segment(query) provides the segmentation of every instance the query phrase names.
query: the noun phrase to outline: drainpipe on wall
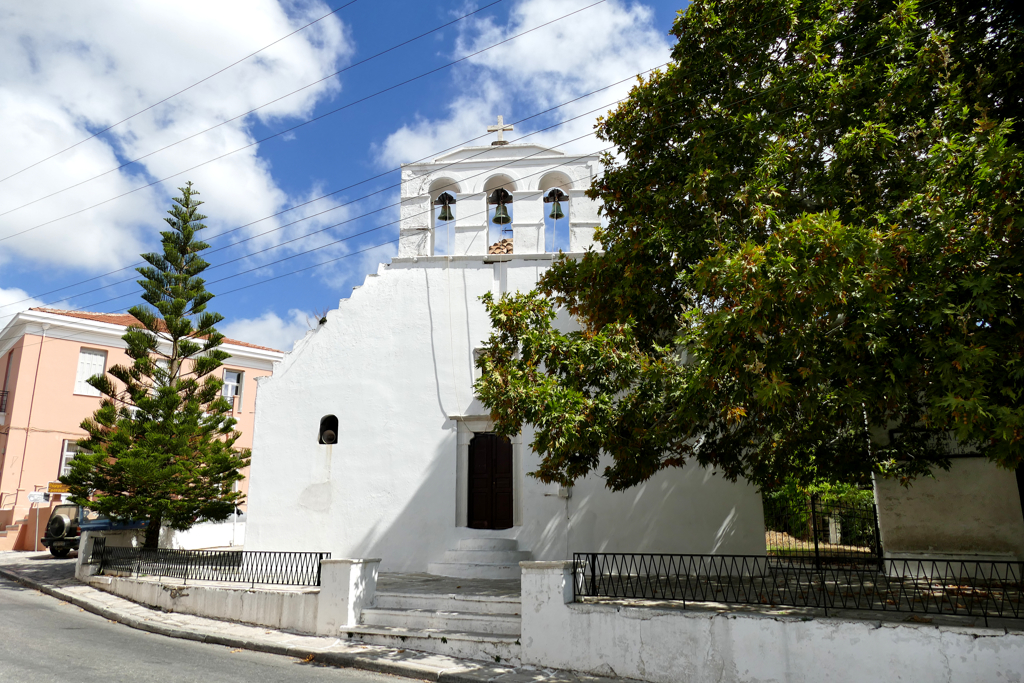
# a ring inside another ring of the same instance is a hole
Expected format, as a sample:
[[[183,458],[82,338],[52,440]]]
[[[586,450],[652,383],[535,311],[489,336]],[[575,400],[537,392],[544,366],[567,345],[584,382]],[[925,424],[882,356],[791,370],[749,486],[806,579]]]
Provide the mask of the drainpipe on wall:
[[[50,327],[50,323],[43,323],[41,339],[37,356],[37,362],[34,374],[31,396],[25,431],[25,438],[19,476],[18,487],[15,494],[14,509],[16,510],[21,491],[28,445],[34,401],[39,371],[41,363],[41,356],[45,339],[46,330]]]

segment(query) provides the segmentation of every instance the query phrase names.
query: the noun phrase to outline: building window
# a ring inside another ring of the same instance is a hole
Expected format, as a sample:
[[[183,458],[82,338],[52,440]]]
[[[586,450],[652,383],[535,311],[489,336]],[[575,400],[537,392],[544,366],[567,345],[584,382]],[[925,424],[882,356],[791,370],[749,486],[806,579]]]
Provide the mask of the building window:
[[[85,348],[81,348],[79,358],[74,390],[75,394],[90,396],[100,396],[100,392],[87,383],[88,379],[96,375],[104,375],[107,355],[106,351]]]
[[[77,454],[86,452],[78,446],[75,440],[63,440],[62,451],[58,476],[64,476],[70,473],[71,466],[71,462]]]
[[[231,404],[233,409],[241,410],[242,391],[243,379],[243,373],[239,371],[225,370],[223,377],[223,389],[222,394]]]

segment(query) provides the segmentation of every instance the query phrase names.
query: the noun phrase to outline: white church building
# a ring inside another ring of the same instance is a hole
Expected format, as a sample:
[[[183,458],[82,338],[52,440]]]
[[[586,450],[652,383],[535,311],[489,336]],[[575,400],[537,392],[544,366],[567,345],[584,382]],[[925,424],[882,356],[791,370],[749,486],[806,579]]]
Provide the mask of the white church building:
[[[261,378],[256,413],[248,507],[247,550],[330,551],[334,558],[381,558],[381,571],[425,572],[453,576],[519,576],[518,560],[568,560],[576,552],[765,554],[762,502],[753,485],[729,482],[698,465],[661,472],[643,485],[624,492],[610,492],[594,474],[567,490],[528,476],[539,464],[528,425],[510,444],[493,435],[489,410],[474,396],[475,354],[489,335],[489,322],[480,295],[531,290],[560,249],[575,255],[594,247],[593,230],[599,225],[598,204],[584,195],[601,168],[597,156],[581,157],[534,145],[504,143],[499,118],[499,140],[489,146],[463,148],[425,163],[403,165],[399,251],[284,357],[269,377]]]

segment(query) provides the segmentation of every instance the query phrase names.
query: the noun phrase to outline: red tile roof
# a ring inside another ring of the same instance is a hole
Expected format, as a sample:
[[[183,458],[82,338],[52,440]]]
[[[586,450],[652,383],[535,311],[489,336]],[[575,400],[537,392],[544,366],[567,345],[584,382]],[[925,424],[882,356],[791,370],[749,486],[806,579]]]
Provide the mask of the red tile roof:
[[[116,314],[81,311],[75,311],[38,307],[30,309],[30,310],[76,318],[123,326],[137,325],[141,326],[140,321],[130,314]],[[261,346],[234,339],[225,338],[224,343],[251,348],[281,353],[280,351],[269,347]]]

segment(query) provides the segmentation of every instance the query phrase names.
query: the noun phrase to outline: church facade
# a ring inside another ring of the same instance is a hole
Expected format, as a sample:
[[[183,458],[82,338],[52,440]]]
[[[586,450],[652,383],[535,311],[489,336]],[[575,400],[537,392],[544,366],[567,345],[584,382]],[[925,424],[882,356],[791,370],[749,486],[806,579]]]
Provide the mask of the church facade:
[[[529,426],[509,442],[494,435],[489,412],[474,395],[475,354],[491,331],[480,295],[531,290],[559,250],[577,254],[593,246],[593,231],[599,225],[598,204],[584,196],[600,166],[596,156],[575,157],[531,144],[463,148],[429,163],[404,165],[399,252],[298,343],[260,384],[252,458],[246,550],[330,551],[335,558],[381,558],[382,571],[414,571],[456,576],[518,576],[518,559],[565,560],[575,552],[632,552],[765,554],[763,516],[760,495],[748,483],[731,483],[697,466],[659,473],[646,484],[625,492],[609,492],[599,477],[590,476],[569,489],[543,483],[528,475],[539,463]]]

